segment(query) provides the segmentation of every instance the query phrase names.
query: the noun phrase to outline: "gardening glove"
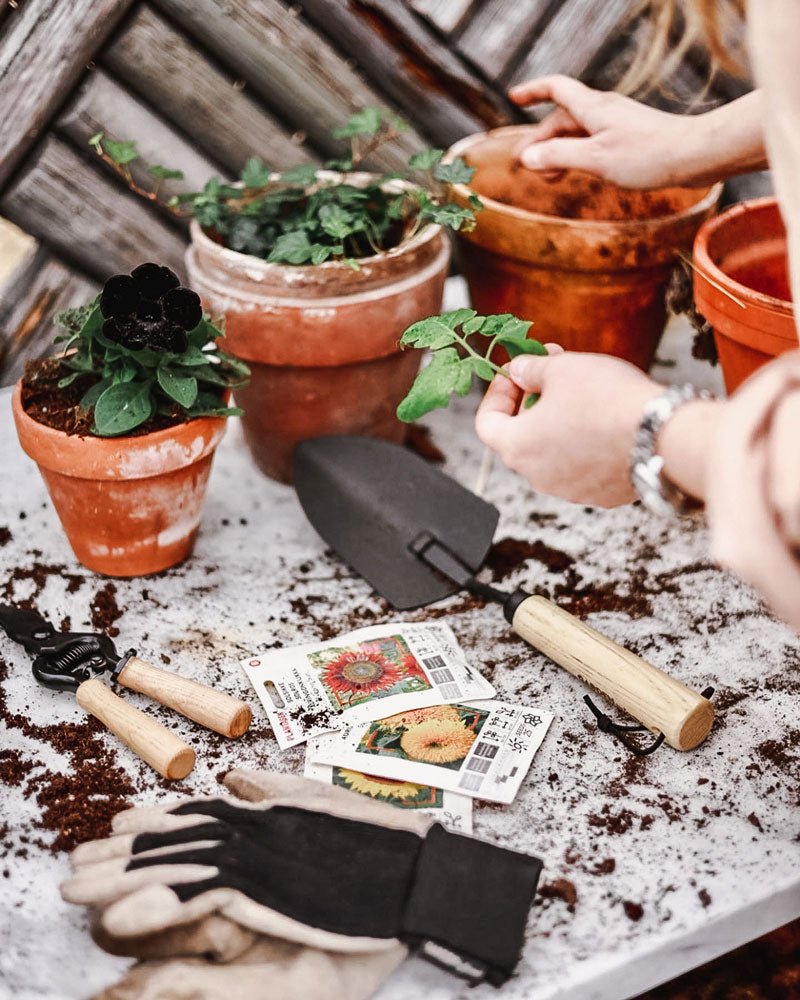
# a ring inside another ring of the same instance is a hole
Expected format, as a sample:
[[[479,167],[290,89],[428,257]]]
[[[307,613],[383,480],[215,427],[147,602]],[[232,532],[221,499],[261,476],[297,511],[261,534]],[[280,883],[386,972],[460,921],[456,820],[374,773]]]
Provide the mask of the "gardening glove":
[[[217,913],[258,932],[326,951],[363,952],[395,948],[398,940],[473,981],[505,982],[518,962],[529,908],[541,868],[540,860],[449,833],[429,819],[295,776],[234,771],[224,781],[243,801],[216,798],[191,800],[179,805],[135,809],[119,814],[114,821],[115,837],[82,845],[72,854],[76,872],[61,888],[65,900],[104,908],[100,921],[113,937],[140,936]]]
[[[218,962],[229,962],[237,959],[256,943],[259,937],[257,933],[225,917],[214,914],[193,922],[166,928],[156,932],[137,936],[116,937],[109,933],[102,923],[102,911],[92,911],[90,918],[90,932],[95,943],[110,954],[141,959],[153,959],[198,956]]]
[[[367,1000],[403,960],[408,952],[398,941],[393,947],[362,954],[327,952],[270,937],[253,935],[253,942],[232,961],[221,964],[207,958],[183,956],[157,961],[141,962],[131,968],[120,981],[95,996],[94,1000],[229,1000],[245,996],[249,1000],[306,1000],[323,992],[340,1000]],[[206,920],[224,920],[218,916]]]

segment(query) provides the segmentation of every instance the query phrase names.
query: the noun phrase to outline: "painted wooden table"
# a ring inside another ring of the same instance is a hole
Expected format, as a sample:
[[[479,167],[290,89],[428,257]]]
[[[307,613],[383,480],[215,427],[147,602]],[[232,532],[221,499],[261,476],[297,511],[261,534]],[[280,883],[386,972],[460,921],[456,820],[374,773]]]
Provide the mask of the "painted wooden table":
[[[497,540],[516,539],[495,549],[494,575],[506,585],[540,586],[595,626],[697,689],[714,684],[719,718],[708,742],[690,755],[663,749],[647,760],[633,759],[607,736],[598,735],[582,702],[583,686],[511,635],[499,610],[457,596],[440,606],[474,663],[492,677],[501,698],[534,702],[555,711],[556,719],[517,800],[509,808],[476,803],[476,835],[544,858],[544,891],[533,906],[520,973],[498,994],[488,986],[475,990],[419,960],[408,961],[380,992],[380,999],[623,1000],[800,915],[800,825],[798,815],[800,645],[795,635],[767,615],[752,592],[709,564],[703,526],[655,520],[637,507],[608,511],[585,509],[534,495],[519,479],[496,465],[485,495],[502,510]],[[198,750],[198,765],[185,781],[169,786],[97,726],[87,725],[71,697],[36,687],[23,651],[0,638],[6,678],[2,686],[2,909],[0,917],[0,996],[28,1000],[78,1000],[115,979],[127,964],[93,946],[83,910],[61,903],[57,886],[67,872],[66,846],[90,833],[122,804],[160,801],[177,794],[218,792],[217,778],[234,765],[301,771],[303,748],[281,753],[237,663],[242,656],[274,643],[293,644],[392,617],[367,586],[338,563],[304,520],[292,489],[264,479],[253,467],[234,425],[218,452],[196,554],[184,566],[150,579],[110,582],[82,570],[69,552],[36,470],[18,448],[10,417],[9,392],[0,395],[0,599],[32,597],[55,623],[113,622],[121,646],[251,700],[257,717],[249,735],[230,743],[128,692],[124,696],[169,724]],[[429,421],[451,474],[471,486],[482,457],[470,424],[475,396]],[[682,363],[656,369],[663,380],[716,379],[708,369]],[[688,330],[676,325],[661,352],[688,355]]]

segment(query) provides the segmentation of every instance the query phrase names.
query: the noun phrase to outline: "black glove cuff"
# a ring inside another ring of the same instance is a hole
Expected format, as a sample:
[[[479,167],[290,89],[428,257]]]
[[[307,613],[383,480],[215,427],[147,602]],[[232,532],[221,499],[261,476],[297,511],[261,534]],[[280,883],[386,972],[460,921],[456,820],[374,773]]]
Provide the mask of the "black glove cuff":
[[[511,976],[520,958],[528,914],[542,867],[540,859],[449,832],[436,824],[430,830],[422,845],[413,882],[404,911],[400,937],[409,946],[417,948],[422,956],[474,982],[487,981],[499,987]]]

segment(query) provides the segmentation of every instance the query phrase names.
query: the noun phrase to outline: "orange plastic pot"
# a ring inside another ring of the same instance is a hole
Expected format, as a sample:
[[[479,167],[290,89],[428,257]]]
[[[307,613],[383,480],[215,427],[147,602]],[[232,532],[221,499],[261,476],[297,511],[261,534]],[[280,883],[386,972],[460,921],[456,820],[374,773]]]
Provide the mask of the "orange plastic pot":
[[[765,198],[739,203],[705,224],[698,233],[694,249],[694,295],[697,308],[712,326],[727,391],[732,392],[757,369],[776,356],[799,347],[789,280],[786,231],[775,198]]]
[[[200,418],[146,435],[114,438],[69,435],[33,420],[23,409],[19,383],[13,395],[13,412],[21,447],[38,465],[69,542],[78,560],[91,571],[115,577],[136,577],[158,572],[181,562],[191,553],[198,529],[214,451],[224,433],[226,421],[222,418]]]
[[[696,190],[673,188],[645,192],[622,189],[585,173],[569,171],[554,183],[523,167],[517,157],[527,127],[511,126],[467,137],[452,147],[447,157],[461,156],[476,170],[469,186],[454,185],[452,199],[465,206],[471,193],[479,196],[483,204],[474,231],[459,234],[459,255],[474,307],[481,313],[509,312],[535,323],[530,334],[541,341],[560,343],[565,349],[613,354],[647,370],[652,362],[666,322],[665,290],[678,250],[689,254],[698,227],[715,209],[722,186]]]
[[[279,265],[233,251],[215,243],[193,222],[191,243],[186,258],[191,287],[198,291],[211,315],[225,318],[224,349],[249,363],[252,373],[247,387],[234,391],[236,402],[244,409],[243,434],[257,464],[269,477],[290,482],[292,454],[297,442],[320,435],[357,434],[401,442],[406,429],[396,418],[395,409],[410,387],[420,365],[419,351],[401,352],[398,341],[409,324],[440,311],[449,259],[449,244],[438,226],[428,225],[406,244],[378,256],[362,259],[358,271],[339,261],[312,266]]]

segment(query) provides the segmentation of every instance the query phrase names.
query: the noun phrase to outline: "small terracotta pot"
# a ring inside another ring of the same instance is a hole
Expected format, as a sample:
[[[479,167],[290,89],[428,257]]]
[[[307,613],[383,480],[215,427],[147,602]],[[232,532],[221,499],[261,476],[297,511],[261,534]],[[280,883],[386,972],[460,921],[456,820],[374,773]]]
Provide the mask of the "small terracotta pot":
[[[762,198],[738,204],[703,225],[696,238],[694,250],[694,297],[697,308],[712,326],[727,391],[732,392],[758,368],[776,356],[799,347],[789,280],[786,231],[775,198]]]
[[[78,560],[91,571],[117,577],[136,577],[158,572],[181,562],[191,553],[196,536],[214,451],[225,431],[226,421],[222,418],[200,418],[146,435],[114,438],[70,435],[35,421],[23,410],[20,383],[13,394],[13,413],[22,449],[37,462],[69,542]]]
[[[374,257],[361,259],[359,271],[337,261],[313,266],[278,265],[230,250],[212,241],[194,221],[186,261],[191,286],[200,294],[209,313],[226,318],[223,348],[251,365],[249,385],[234,392],[237,403],[244,408],[243,433],[258,466],[270,477],[289,483],[293,449],[299,441],[320,435],[357,434],[401,442],[406,431],[394,411],[411,386],[420,364],[419,351],[400,352],[399,340],[407,325],[440,311],[449,260],[449,244],[439,226],[427,225],[405,245]]]
[[[613,354],[647,370],[652,362],[666,322],[665,289],[679,249],[689,254],[697,228],[714,211],[722,185],[696,190],[673,188],[645,192],[622,189],[585,173],[569,171],[554,183],[520,165],[518,154],[527,126],[511,126],[467,137],[449,149],[447,157],[462,156],[476,171],[470,186],[454,185],[451,197],[463,206],[472,192],[479,195],[483,204],[474,231],[459,234],[459,254],[474,306],[480,313],[509,312],[535,323],[530,334],[543,342],[557,342],[566,349]]]

